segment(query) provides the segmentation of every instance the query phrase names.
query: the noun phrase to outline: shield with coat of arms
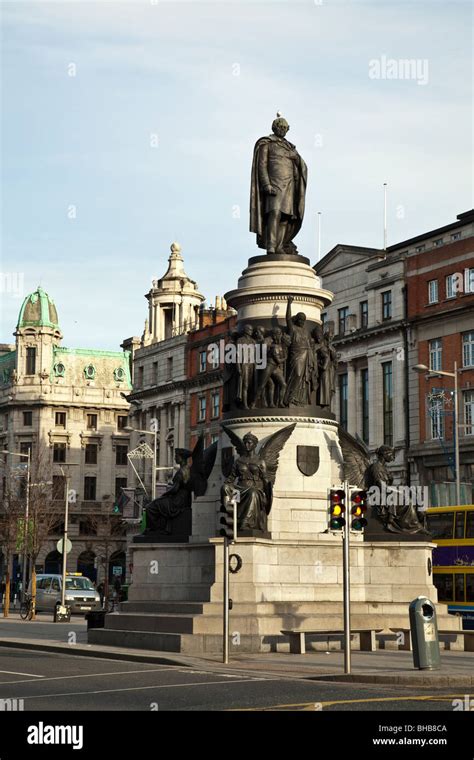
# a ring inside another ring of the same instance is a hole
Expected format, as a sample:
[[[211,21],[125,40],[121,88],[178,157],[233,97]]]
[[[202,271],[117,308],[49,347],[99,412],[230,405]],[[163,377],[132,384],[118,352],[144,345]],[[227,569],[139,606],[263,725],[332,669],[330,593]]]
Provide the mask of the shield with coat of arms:
[[[301,473],[308,477],[314,475],[318,470],[320,461],[319,450],[319,446],[297,445],[297,465]]]

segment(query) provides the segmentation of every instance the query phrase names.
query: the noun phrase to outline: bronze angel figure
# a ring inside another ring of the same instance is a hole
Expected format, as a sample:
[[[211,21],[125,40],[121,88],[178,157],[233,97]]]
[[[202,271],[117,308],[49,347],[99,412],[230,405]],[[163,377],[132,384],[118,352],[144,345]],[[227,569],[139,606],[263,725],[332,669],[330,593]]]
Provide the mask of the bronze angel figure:
[[[365,444],[359,437],[355,438],[339,427],[339,441],[343,456],[343,467],[344,479],[352,485],[368,491],[368,503],[374,507],[372,515],[377,518],[388,532],[411,534],[427,532],[419,520],[415,507],[411,503],[405,504],[398,504],[398,498],[389,498],[396,495],[397,487],[393,486],[393,476],[386,464],[394,460],[394,449],[386,445],[380,446],[375,453],[376,457],[372,462],[369,450]]]
[[[239,491],[240,499],[238,506],[238,527],[241,531],[246,530],[267,532],[267,519],[271,509],[273,496],[273,487],[278,466],[280,452],[294,430],[296,422],[273,433],[257,450],[258,438],[249,431],[242,439],[226,425],[221,426],[236,449],[238,456],[234,461],[231,472],[224,482],[221,491],[221,504],[225,509],[232,497],[235,491]]]
[[[207,487],[207,481],[214,465],[217,451],[217,441],[204,450],[204,437],[201,435],[192,451],[182,448],[175,449],[175,460],[179,468],[175,473],[170,488],[158,498],[149,503],[146,508],[146,526],[145,533],[164,533],[168,535],[172,534],[173,521],[184,511],[191,508],[193,496],[197,497],[205,494]],[[191,458],[192,462],[190,467],[187,461]]]

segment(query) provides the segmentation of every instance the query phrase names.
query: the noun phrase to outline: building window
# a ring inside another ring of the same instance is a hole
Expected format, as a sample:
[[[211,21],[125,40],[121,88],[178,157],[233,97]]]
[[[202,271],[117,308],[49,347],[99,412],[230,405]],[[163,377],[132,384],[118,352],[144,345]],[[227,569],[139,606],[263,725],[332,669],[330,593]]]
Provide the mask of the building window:
[[[442,339],[440,338],[438,339],[434,339],[429,341],[429,367],[431,371],[442,371]]]
[[[52,480],[52,497],[54,501],[65,501],[66,477],[61,475],[53,475]]]
[[[90,519],[86,519],[79,522],[79,535],[86,536],[97,535],[97,526],[93,524],[93,523]]]
[[[339,414],[340,418],[339,420],[341,427],[345,430],[347,430],[348,414],[348,377],[347,373],[339,375]]]
[[[465,435],[474,435],[474,391],[470,390],[464,392],[463,396],[464,400],[464,407]]]
[[[384,321],[388,320],[392,318],[392,295],[391,291],[382,292],[382,318]]]
[[[97,430],[97,414],[87,414],[87,429],[90,430]]]
[[[167,379],[168,381],[172,380],[173,372],[173,357],[167,357]]]
[[[323,327],[325,326],[328,320],[328,315],[326,312],[322,312],[320,316],[321,316],[321,323]]]
[[[451,234],[451,240],[456,241],[454,240],[458,240],[461,238],[461,234],[460,232],[456,232],[456,233]]]
[[[457,273],[446,276],[446,298],[453,298],[456,296],[457,288]]]
[[[53,462],[58,463],[66,463],[66,443],[58,442],[53,444]]]
[[[144,368],[145,367],[142,366],[138,367],[138,386],[139,388],[143,388],[144,384]]]
[[[436,389],[432,388],[431,398],[429,402],[430,430],[431,438],[434,440],[444,439],[444,404],[441,396],[437,394]]]
[[[428,282],[428,300],[429,304],[432,304],[438,302],[438,280],[436,279]]]
[[[85,464],[92,465],[96,465],[98,457],[98,448],[97,444],[86,444],[85,449]]]
[[[127,478],[120,477],[115,479],[115,499],[118,500],[122,495],[122,489],[128,488],[127,487]]]
[[[199,352],[199,372],[202,372],[201,373],[206,371],[207,361],[207,353],[205,350]]]
[[[383,432],[384,444],[388,446],[393,446],[393,387],[392,366],[392,362],[382,363],[383,383]]]
[[[362,301],[364,302],[360,302],[360,327],[363,329],[368,327],[368,301]]]
[[[128,425],[128,416],[124,415],[119,415],[117,418],[117,429],[120,430],[124,430]]]
[[[472,268],[466,268],[464,271],[464,277],[465,281],[464,288],[465,293],[474,293],[474,267]]]
[[[367,445],[369,442],[369,380],[368,369],[366,368],[361,370],[361,379],[362,413],[362,439]]]
[[[212,394],[212,417],[214,418],[218,418],[220,414],[220,396],[219,392],[215,392],[217,393]]]
[[[219,434],[217,433],[215,433],[211,435],[211,441],[210,439],[211,444],[215,443],[219,441]]]
[[[433,247],[438,247],[442,245],[443,245],[443,238],[441,238],[433,241]]]
[[[425,250],[425,246],[424,244],[416,247],[415,250],[418,253],[423,252]]]
[[[32,443],[33,442],[30,441],[26,442],[21,442],[20,445],[20,453],[25,455],[29,453],[30,453],[30,457],[31,459],[32,451]]]
[[[199,414],[198,419],[200,422],[206,420],[206,398],[207,397],[203,396],[199,398]]]
[[[113,375],[116,382],[123,382],[125,379],[125,370],[121,367],[117,367],[119,368],[114,369]]]
[[[217,369],[220,367],[220,363],[219,350],[215,348],[213,349],[211,354],[212,356],[212,361],[211,365],[212,369]]]
[[[56,377],[64,377],[65,375],[65,365],[61,362],[59,362],[53,365],[53,372]]]
[[[344,307],[338,310],[338,334],[341,335],[345,334],[347,327],[347,322],[349,314],[349,307]]]
[[[156,385],[158,384],[158,362],[153,362],[153,384]]]
[[[36,371],[36,347],[27,347],[26,352],[26,375],[34,375]]]
[[[87,380],[92,380],[95,378],[96,372],[94,365],[90,364],[84,368],[84,374]]]
[[[56,412],[55,415],[55,426],[58,427],[62,428],[66,428],[66,413],[64,412]]]
[[[96,501],[96,480],[97,480],[95,476],[86,476],[84,479],[84,501]]]
[[[128,456],[127,458],[128,450],[128,446],[120,445],[116,445],[116,466],[123,466],[128,464]]]
[[[32,426],[32,412],[30,411],[27,411],[23,412],[23,426],[28,427]]]
[[[463,334],[462,338],[463,348],[463,367],[474,367],[474,331],[470,331]]]

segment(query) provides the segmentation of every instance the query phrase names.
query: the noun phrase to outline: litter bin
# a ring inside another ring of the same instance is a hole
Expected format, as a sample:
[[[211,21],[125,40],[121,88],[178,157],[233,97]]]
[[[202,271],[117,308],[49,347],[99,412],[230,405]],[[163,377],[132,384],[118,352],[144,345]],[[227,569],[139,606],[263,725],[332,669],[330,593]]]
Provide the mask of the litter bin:
[[[440,656],[438,632],[435,606],[426,596],[420,596],[409,604],[409,615],[413,649],[413,653],[414,667],[420,669],[427,669],[432,670],[440,668]]]
[[[123,584],[121,588],[120,602],[124,602],[128,600],[128,596],[129,584]]]
[[[95,628],[104,628],[104,622],[106,611],[98,609],[100,610],[89,611],[85,616],[87,623],[87,630]]]

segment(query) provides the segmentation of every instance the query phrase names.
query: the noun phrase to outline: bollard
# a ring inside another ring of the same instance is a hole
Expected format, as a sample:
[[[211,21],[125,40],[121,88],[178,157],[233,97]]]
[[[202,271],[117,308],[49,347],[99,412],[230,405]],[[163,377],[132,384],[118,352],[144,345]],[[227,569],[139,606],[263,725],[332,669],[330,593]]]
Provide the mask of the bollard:
[[[440,668],[440,655],[437,623],[435,606],[426,596],[420,596],[409,604],[409,613],[413,650],[414,667],[420,669],[436,670]]]

